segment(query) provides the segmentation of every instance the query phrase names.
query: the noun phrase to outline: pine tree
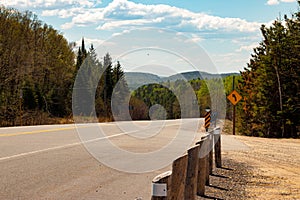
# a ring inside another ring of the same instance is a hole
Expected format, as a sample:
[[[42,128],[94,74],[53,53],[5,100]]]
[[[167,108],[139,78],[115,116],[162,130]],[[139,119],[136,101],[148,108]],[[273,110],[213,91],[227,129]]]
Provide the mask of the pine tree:
[[[76,63],[77,71],[83,63],[86,58],[87,58],[88,54],[88,52],[86,51],[84,38],[82,38],[82,43],[80,48],[79,46],[79,48],[77,56],[77,61]]]
[[[126,108],[129,101],[130,96],[130,92],[126,81],[125,78],[124,72],[119,61],[117,61],[117,63],[113,68],[112,72],[113,92],[112,99],[114,114],[118,121],[119,120],[131,120],[129,119],[125,119],[126,113]]]
[[[260,44],[260,46],[255,49],[249,64],[245,71],[241,73],[243,79],[240,83],[240,88],[243,92],[244,100],[242,119],[244,126],[242,126],[242,131],[250,135],[272,137],[297,137],[297,126],[299,126],[299,78],[300,80],[299,65],[300,61],[299,56],[299,50],[300,43],[299,34],[300,30],[299,13],[296,13],[291,20],[286,17],[284,22],[276,20],[271,27],[262,26],[261,29],[264,40]]]
[[[105,116],[107,117],[111,117],[111,106],[110,101],[111,103],[111,98],[113,90],[113,78],[112,71],[113,73],[112,64],[112,59],[109,53],[108,53],[104,56],[103,61],[103,65],[104,71],[103,76],[104,80],[103,91],[103,99],[105,106]]]
[[[80,46],[79,48],[77,56],[76,65],[77,70],[79,70],[79,69],[83,62],[82,56],[82,52]]]
[[[81,47],[82,51],[82,55],[83,61],[87,56],[88,54],[85,47],[85,42],[83,37],[82,39],[82,43]]]
[[[115,86],[122,77],[123,79],[124,73],[122,69],[119,61],[117,61],[117,63],[115,67],[113,69],[113,85]]]

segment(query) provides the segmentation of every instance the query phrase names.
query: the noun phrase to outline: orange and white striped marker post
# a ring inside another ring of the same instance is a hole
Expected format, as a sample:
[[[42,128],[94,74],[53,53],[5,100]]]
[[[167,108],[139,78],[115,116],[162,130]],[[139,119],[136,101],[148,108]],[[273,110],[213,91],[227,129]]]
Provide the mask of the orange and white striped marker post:
[[[205,115],[205,127],[207,133],[208,131],[209,126],[210,128],[211,117],[211,113],[210,109],[205,110],[207,111]]]

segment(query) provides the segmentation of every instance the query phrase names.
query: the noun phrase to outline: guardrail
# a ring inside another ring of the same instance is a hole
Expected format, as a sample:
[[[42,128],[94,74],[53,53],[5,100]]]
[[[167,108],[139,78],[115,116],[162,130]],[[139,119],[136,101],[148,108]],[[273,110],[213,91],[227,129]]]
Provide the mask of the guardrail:
[[[213,167],[213,149],[215,154],[215,167],[220,168],[222,167],[221,160],[221,137],[220,128],[215,128],[206,135],[192,147],[188,150],[186,154],[180,157],[173,162],[172,166],[172,170],[159,175],[154,178],[152,182],[152,200],[195,200],[197,195],[201,196],[205,196],[205,185],[209,185],[209,177],[212,173]]]

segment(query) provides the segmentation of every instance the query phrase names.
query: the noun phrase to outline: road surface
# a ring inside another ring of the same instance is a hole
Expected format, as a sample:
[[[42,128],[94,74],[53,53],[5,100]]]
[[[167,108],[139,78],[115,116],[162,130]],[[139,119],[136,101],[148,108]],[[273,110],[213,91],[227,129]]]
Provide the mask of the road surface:
[[[191,119],[187,120],[173,120],[165,121],[162,128],[157,129],[159,134],[155,136],[151,135],[158,126],[162,126],[160,122],[154,122],[154,130],[153,125],[148,128],[149,122],[133,122],[140,126],[144,126],[145,131],[137,133],[133,131],[128,131],[120,130],[118,124],[113,123],[70,125],[61,125],[5,128],[0,128],[0,199],[84,199],[119,200],[150,199],[151,193],[151,181],[157,175],[170,169],[170,165],[158,170],[145,173],[130,173],[119,171],[111,167],[106,166],[93,157],[87,150],[78,136],[78,131],[87,134],[91,134],[91,127],[99,126],[108,135],[100,139],[100,141],[108,139],[118,147],[127,151],[137,153],[144,153],[156,151],[173,141],[176,136],[176,130],[182,128],[182,124],[188,125],[197,121],[199,127],[203,126],[203,119]],[[247,149],[247,146],[230,136],[224,136],[222,147],[224,150]],[[192,137],[195,132],[193,128],[190,129],[183,125],[186,137]],[[108,161],[120,160],[122,158],[115,156]],[[130,134],[134,134],[139,137],[145,136],[146,138],[129,137]],[[198,131],[197,136],[198,138],[205,133]],[[93,143],[93,141],[85,141],[84,143]]]

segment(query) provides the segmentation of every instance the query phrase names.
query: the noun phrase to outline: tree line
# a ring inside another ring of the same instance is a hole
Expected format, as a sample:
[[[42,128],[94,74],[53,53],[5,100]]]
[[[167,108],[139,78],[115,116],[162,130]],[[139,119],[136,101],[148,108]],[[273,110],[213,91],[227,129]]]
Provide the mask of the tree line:
[[[45,115],[62,117],[69,115],[71,111],[71,94],[70,89],[72,85],[75,72],[74,63],[74,54],[72,50],[72,44],[69,44],[65,38],[56,30],[38,20],[37,16],[28,11],[21,13],[17,10],[0,7],[0,103],[0,117],[1,125],[16,125],[22,122],[21,116],[30,123],[34,121],[37,123],[43,123],[42,119]]]
[[[239,85],[239,90],[244,97],[242,105],[239,106],[240,125],[239,129],[243,134],[255,136],[276,137],[295,137],[299,136],[300,104],[300,38],[300,12],[296,12],[290,19],[285,15],[283,20],[277,19],[270,27],[262,26],[261,31],[264,40],[255,48],[248,65],[241,74],[241,79]]]
[[[73,97],[73,114],[80,116],[87,117],[96,116],[101,121],[114,121],[111,102],[112,102],[112,98],[118,99],[118,104],[124,103],[129,97],[130,92],[124,76],[124,72],[119,61],[114,64],[109,53],[106,53],[100,61],[96,52],[92,44],[88,51],[87,51],[85,47],[84,39],[82,39],[82,43],[78,50],[76,62],[77,73],[77,77],[74,84]]]
[[[189,118],[193,117],[196,118],[203,117],[206,112],[206,108],[210,108],[215,111],[219,109],[215,104],[213,108],[211,99],[219,100],[215,93],[214,95],[214,91],[218,91],[218,87],[213,91],[208,90],[216,87],[213,86],[218,86],[223,85],[223,79],[219,78],[212,79],[207,79],[203,80],[199,79],[189,80],[191,81],[180,79],[173,82],[170,81],[158,84],[153,84],[145,85],[132,92],[132,99],[134,107],[138,106],[136,107],[139,109],[134,109],[133,114],[133,118],[136,119],[136,115],[143,119],[150,119],[149,112],[149,108],[158,104],[165,108],[166,115],[166,119],[178,119],[187,117]],[[191,95],[195,95],[195,100],[192,99]],[[189,92],[190,86],[193,94]]]
[[[92,45],[87,51],[83,40],[77,56],[74,50],[75,44],[67,41],[61,33],[50,26],[40,21],[32,12],[28,11],[22,13],[15,9],[2,7],[1,5],[0,10],[0,122],[0,126],[28,125],[54,123],[59,123],[55,119],[72,118],[72,99],[73,87],[76,75],[81,65],[90,65],[93,69],[100,70],[107,67],[103,78],[99,82],[97,91],[97,114],[104,118],[111,116],[111,110],[109,102],[113,87],[124,74],[119,62],[112,67],[112,59],[108,53],[99,61]]]

